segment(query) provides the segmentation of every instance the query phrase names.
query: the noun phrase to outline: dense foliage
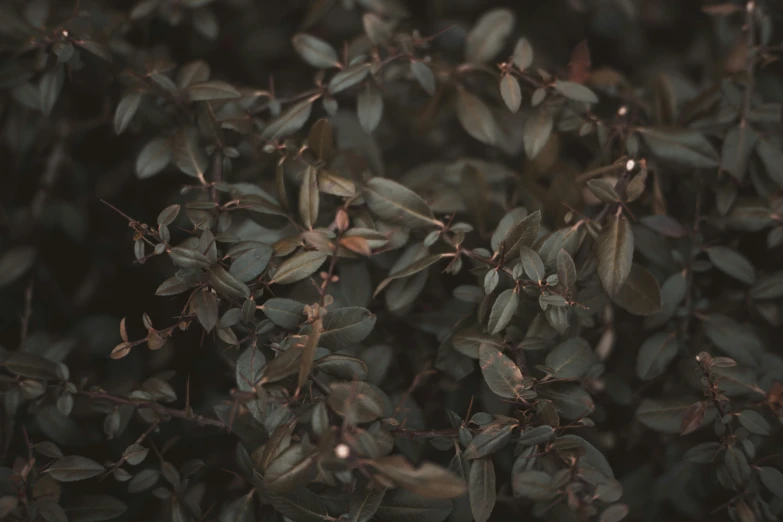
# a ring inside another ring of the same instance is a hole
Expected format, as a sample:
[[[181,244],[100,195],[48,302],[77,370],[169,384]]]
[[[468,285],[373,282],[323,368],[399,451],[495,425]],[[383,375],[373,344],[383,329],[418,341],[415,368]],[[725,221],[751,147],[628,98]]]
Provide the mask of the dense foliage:
[[[0,4],[0,105],[3,161],[0,224],[0,447],[0,520],[84,522],[101,520],[354,522],[703,520],[774,521],[783,514],[783,360],[780,313],[783,302],[783,82],[777,26],[783,12],[777,0],[706,2],[675,0],[564,0],[545,2],[354,0],[262,1],[240,0],[7,0]]]

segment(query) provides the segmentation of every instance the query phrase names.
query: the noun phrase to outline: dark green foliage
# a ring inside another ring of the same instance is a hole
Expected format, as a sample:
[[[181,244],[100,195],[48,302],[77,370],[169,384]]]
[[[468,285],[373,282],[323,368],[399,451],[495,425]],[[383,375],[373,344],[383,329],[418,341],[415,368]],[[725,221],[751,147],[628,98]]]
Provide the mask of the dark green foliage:
[[[421,522],[687,520],[774,521],[783,516],[783,344],[783,150],[780,3],[773,0],[646,1],[312,0],[277,2],[242,0],[7,0],[0,4],[0,202],[0,519],[14,521]]]

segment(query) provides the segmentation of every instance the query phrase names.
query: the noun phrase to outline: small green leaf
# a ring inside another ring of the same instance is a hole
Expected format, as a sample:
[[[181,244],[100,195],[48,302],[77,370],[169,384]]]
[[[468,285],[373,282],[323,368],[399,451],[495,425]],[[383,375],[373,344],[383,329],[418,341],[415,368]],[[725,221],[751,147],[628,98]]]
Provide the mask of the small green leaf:
[[[468,62],[473,63],[482,63],[493,59],[504,47],[506,39],[514,28],[515,22],[515,15],[510,9],[492,9],[481,16],[467,35],[465,55]]]
[[[755,269],[748,259],[737,251],[727,247],[716,246],[706,249],[710,261],[720,270],[734,278],[749,285],[754,284],[756,279]]]
[[[548,425],[542,425],[526,430],[522,433],[520,435],[518,439],[518,444],[526,446],[531,446],[550,441],[555,435],[554,429]]]
[[[681,397],[677,399],[665,400],[643,399],[636,412],[636,417],[642,424],[651,429],[662,433],[677,434],[681,431],[683,414],[692,406],[693,402],[685,397]],[[711,422],[715,418],[717,411],[712,405],[708,406],[705,415],[698,426],[702,427]]]
[[[512,399],[519,399],[524,389],[522,374],[518,366],[497,348],[488,344],[481,344],[479,348],[479,361],[483,376],[488,386],[493,392],[501,397]]]
[[[104,472],[105,468],[98,463],[85,457],[73,455],[64,457],[54,462],[46,471],[49,474],[56,480],[60,482],[68,482],[84,480],[98,475]]]
[[[382,219],[390,222],[411,228],[427,227],[440,224],[435,219],[430,208],[420,196],[405,186],[392,180],[379,177],[374,177],[366,183],[364,196],[368,206],[372,212]]]
[[[665,372],[669,364],[677,354],[679,350],[679,345],[675,336],[660,332],[645,340],[639,350],[637,358],[636,367],[637,375],[643,380],[649,380],[657,378]]]
[[[531,280],[541,283],[546,277],[546,273],[544,264],[537,252],[526,246],[520,246],[520,259],[525,272]]]
[[[365,132],[371,134],[381,121],[384,106],[383,99],[379,90],[371,85],[368,84],[366,88],[361,92],[357,98],[357,115],[360,123]]]
[[[173,154],[173,149],[171,141],[167,138],[163,137],[159,137],[148,142],[141,151],[138,156],[136,162],[136,174],[141,179],[145,179],[151,177],[160,172],[171,162]]]
[[[321,95],[314,95],[314,96],[304,100],[292,106],[286,111],[268,125],[262,132],[261,137],[266,140],[273,140],[289,136],[298,130],[305,124],[311,113],[314,101],[318,99]]]
[[[58,64],[55,68],[43,74],[40,79],[39,88],[40,108],[44,115],[48,116],[51,112],[62,90],[65,78],[64,67]]]
[[[74,498],[75,504],[71,504],[65,508],[69,522],[98,522],[106,520],[110,520],[118,517],[127,511],[127,505],[112,496],[104,495],[79,495]]]
[[[431,96],[435,93],[436,85],[435,77],[430,67],[424,62],[413,60],[410,65],[412,74],[427,94]]]
[[[762,415],[753,410],[743,410],[738,416],[739,423],[749,431],[754,434],[767,436],[770,435],[770,425]]]
[[[779,186],[783,186],[783,150],[769,139],[760,139],[756,146],[756,151],[761,161],[765,168],[767,175]]]
[[[464,130],[473,138],[487,145],[493,145],[497,142],[499,130],[497,124],[491,111],[483,101],[460,86],[457,91],[456,111],[458,119]]]
[[[507,74],[500,79],[500,92],[504,102],[508,108],[513,113],[518,112],[522,101],[522,95],[520,86],[518,81],[514,76]]]
[[[552,115],[546,107],[542,107],[533,114],[529,116],[525,124],[523,136],[526,155],[531,159],[535,158],[544,147],[549,139],[553,129],[553,120]]]
[[[114,119],[114,129],[116,134],[119,135],[128,127],[136,113],[140,104],[143,95],[139,92],[131,92],[122,98],[116,108]]]
[[[596,241],[598,265],[598,275],[603,287],[610,296],[616,296],[627,280],[631,271],[634,246],[633,233],[627,219],[611,216],[607,220]]]
[[[186,90],[191,101],[207,101],[214,100],[235,99],[240,97],[241,95],[237,89],[228,83],[213,80],[196,83],[189,85]]]
[[[293,46],[302,59],[312,66],[319,68],[329,68],[339,66],[339,61],[337,53],[333,47],[326,42],[316,37],[305,34],[297,34],[292,39]]]
[[[314,167],[309,166],[305,169],[300,187],[299,196],[299,213],[303,225],[307,228],[311,230],[318,217],[320,197],[318,184],[317,171]]]
[[[763,485],[779,499],[783,501],[783,473],[775,468],[767,466],[759,467],[759,477]]]
[[[343,91],[361,82],[370,74],[370,63],[360,63],[348,67],[334,75],[328,84],[328,92],[333,95]]]
[[[552,479],[547,473],[540,471],[515,471],[512,476],[513,484],[513,493],[515,497],[538,501],[547,501],[556,497],[558,493],[556,488],[552,486]]]
[[[330,385],[330,393],[327,400],[329,407],[337,414],[353,423],[362,423],[371,422],[379,418],[383,413],[383,404],[382,399],[371,385],[361,381],[337,383]]]
[[[240,281],[219,265],[212,265],[209,269],[209,281],[218,293],[229,297],[237,299],[249,297],[251,291],[246,284]]]
[[[574,288],[577,280],[577,271],[573,260],[569,253],[563,249],[560,249],[557,256],[557,272],[560,283],[568,289]]]
[[[217,323],[218,315],[218,303],[214,294],[210,291],[197,291],[194,296],[192,301],[192,305],[198,319],[201,324],[207,332],[211,332]]]
[[[328,256],[328,254],[320,251],[309,251],[298,253],[284,261],[278,268],[270,282],[270,284],[276,283],[281,284],[289,284],[297,282],[311,275],[321,266]]]
[[[751,155],[758,140],[758,136],[751,127],[743,121],[738,125],[729,130],[724,139],[721,154],[721,165],[722,169],[730,173],[737,181],[742,182],[746,174]]]
[[[503,449],[511,439],[513,431],[516,427],[516,424],[510,424],[492,423],[486,427],[478,434],[473,439],[464,452],[464,458],[468,460],[473,460],[483,458]]]
[[[597,358],[587,342],[583,339],[578,337],[573,337],[559,344],[547,355],[545,363],[548,368],[551,369],[556,378],[563,379],[576,379],[581,378],[594,363],[597,362]]]
[[[385,478],[399,486],[425,498],[438,499],[451,499],[461,495],[467,490],[464,481],[454,475],[444,468],[430,462],[426,462],[416,469],[401,455],[395,455],[380,458],[367,463]]]
[[[517,310],[519,299],[519,295],[515,289],[507,289],[501,293],[495,301],[491,310],[488,325],[489,332],[493,335],[502,331],[510,322]]]
[[[296,300],[281,298],[270,298],[263,304],[261,308],[266,317],[278,326],[288,329],[294,329],[298,327],[304,319],[304,304]]]
[[[598,98],[590,89],[580,84],[571,82],[558,80],[554,85],[554,89],[559,93],[565,97],[572,100],[585,103],[592,104],[598,103]]]
[[[520,38],[517,42],[514,49],[512,57],[513,64],[521,71],[523,71],[532,65],[534,54],[532,47],[526,38]]]
[[[369,489],[351,495],[349,503],[349,522],[369,522],[375,515],[385,496],[386,489]]]
[[[35,261],[37,256],[37,250],[30,246],[18,246],[4,251],[0,257],[0,288],[12,283],[25,274],[31,267]]]
[[[490,457],[485,457],[474,461],[471,465],[468,484],[468,489],[471,511],[475,522],[486,522],[489,518],[493,510],[496,500],[496,480],[494,466]]]
[[[697,168],[709,168],[718,167],[720,163],[718,153],[701,132],[685,129],[668,129],[640,128],[639,130],[644,140],[654,155],[664,160],[686,166]]]
[[[614,183],[606,179],[595,179],[587,181],[587,188],[603,203],[613,203],[621,200],[614,188]]]

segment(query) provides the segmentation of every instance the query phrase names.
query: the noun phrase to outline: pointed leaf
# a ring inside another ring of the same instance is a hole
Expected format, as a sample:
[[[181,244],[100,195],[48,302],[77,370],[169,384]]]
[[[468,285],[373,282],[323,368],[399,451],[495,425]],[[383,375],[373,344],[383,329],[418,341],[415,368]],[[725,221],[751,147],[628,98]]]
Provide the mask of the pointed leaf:
[[[518,399],[524,390],[522,374],[518,366],[498,349],[488,344],[481,344],[479,348],[479,361],[483,376],[488,386],[493,392],[501,397],[512,399]]]
[[[596,241],[598,265],[598,275],[603,287],[610,296],[616,296],[631,273],[634,246],[633,233],[627,220],[616,216],[609,217]]]

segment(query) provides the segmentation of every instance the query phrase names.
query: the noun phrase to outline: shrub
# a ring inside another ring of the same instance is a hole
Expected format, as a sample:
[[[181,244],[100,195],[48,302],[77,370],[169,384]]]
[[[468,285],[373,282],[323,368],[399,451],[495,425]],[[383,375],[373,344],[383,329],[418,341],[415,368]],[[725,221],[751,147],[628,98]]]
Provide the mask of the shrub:
[[[2,452],[0,519],[61,521],[138,520],[458,522],[538,518],[557,521],[682,520],[773,521],[783,513],[781,305],[783,301],[783,222],[780,45],[774,39],[777,2],[518,2],[363,0],[279,2],[168,0],[55,2],[7,1],[0,8],[2,46],[3,202],[0,274],[2,293]]]

